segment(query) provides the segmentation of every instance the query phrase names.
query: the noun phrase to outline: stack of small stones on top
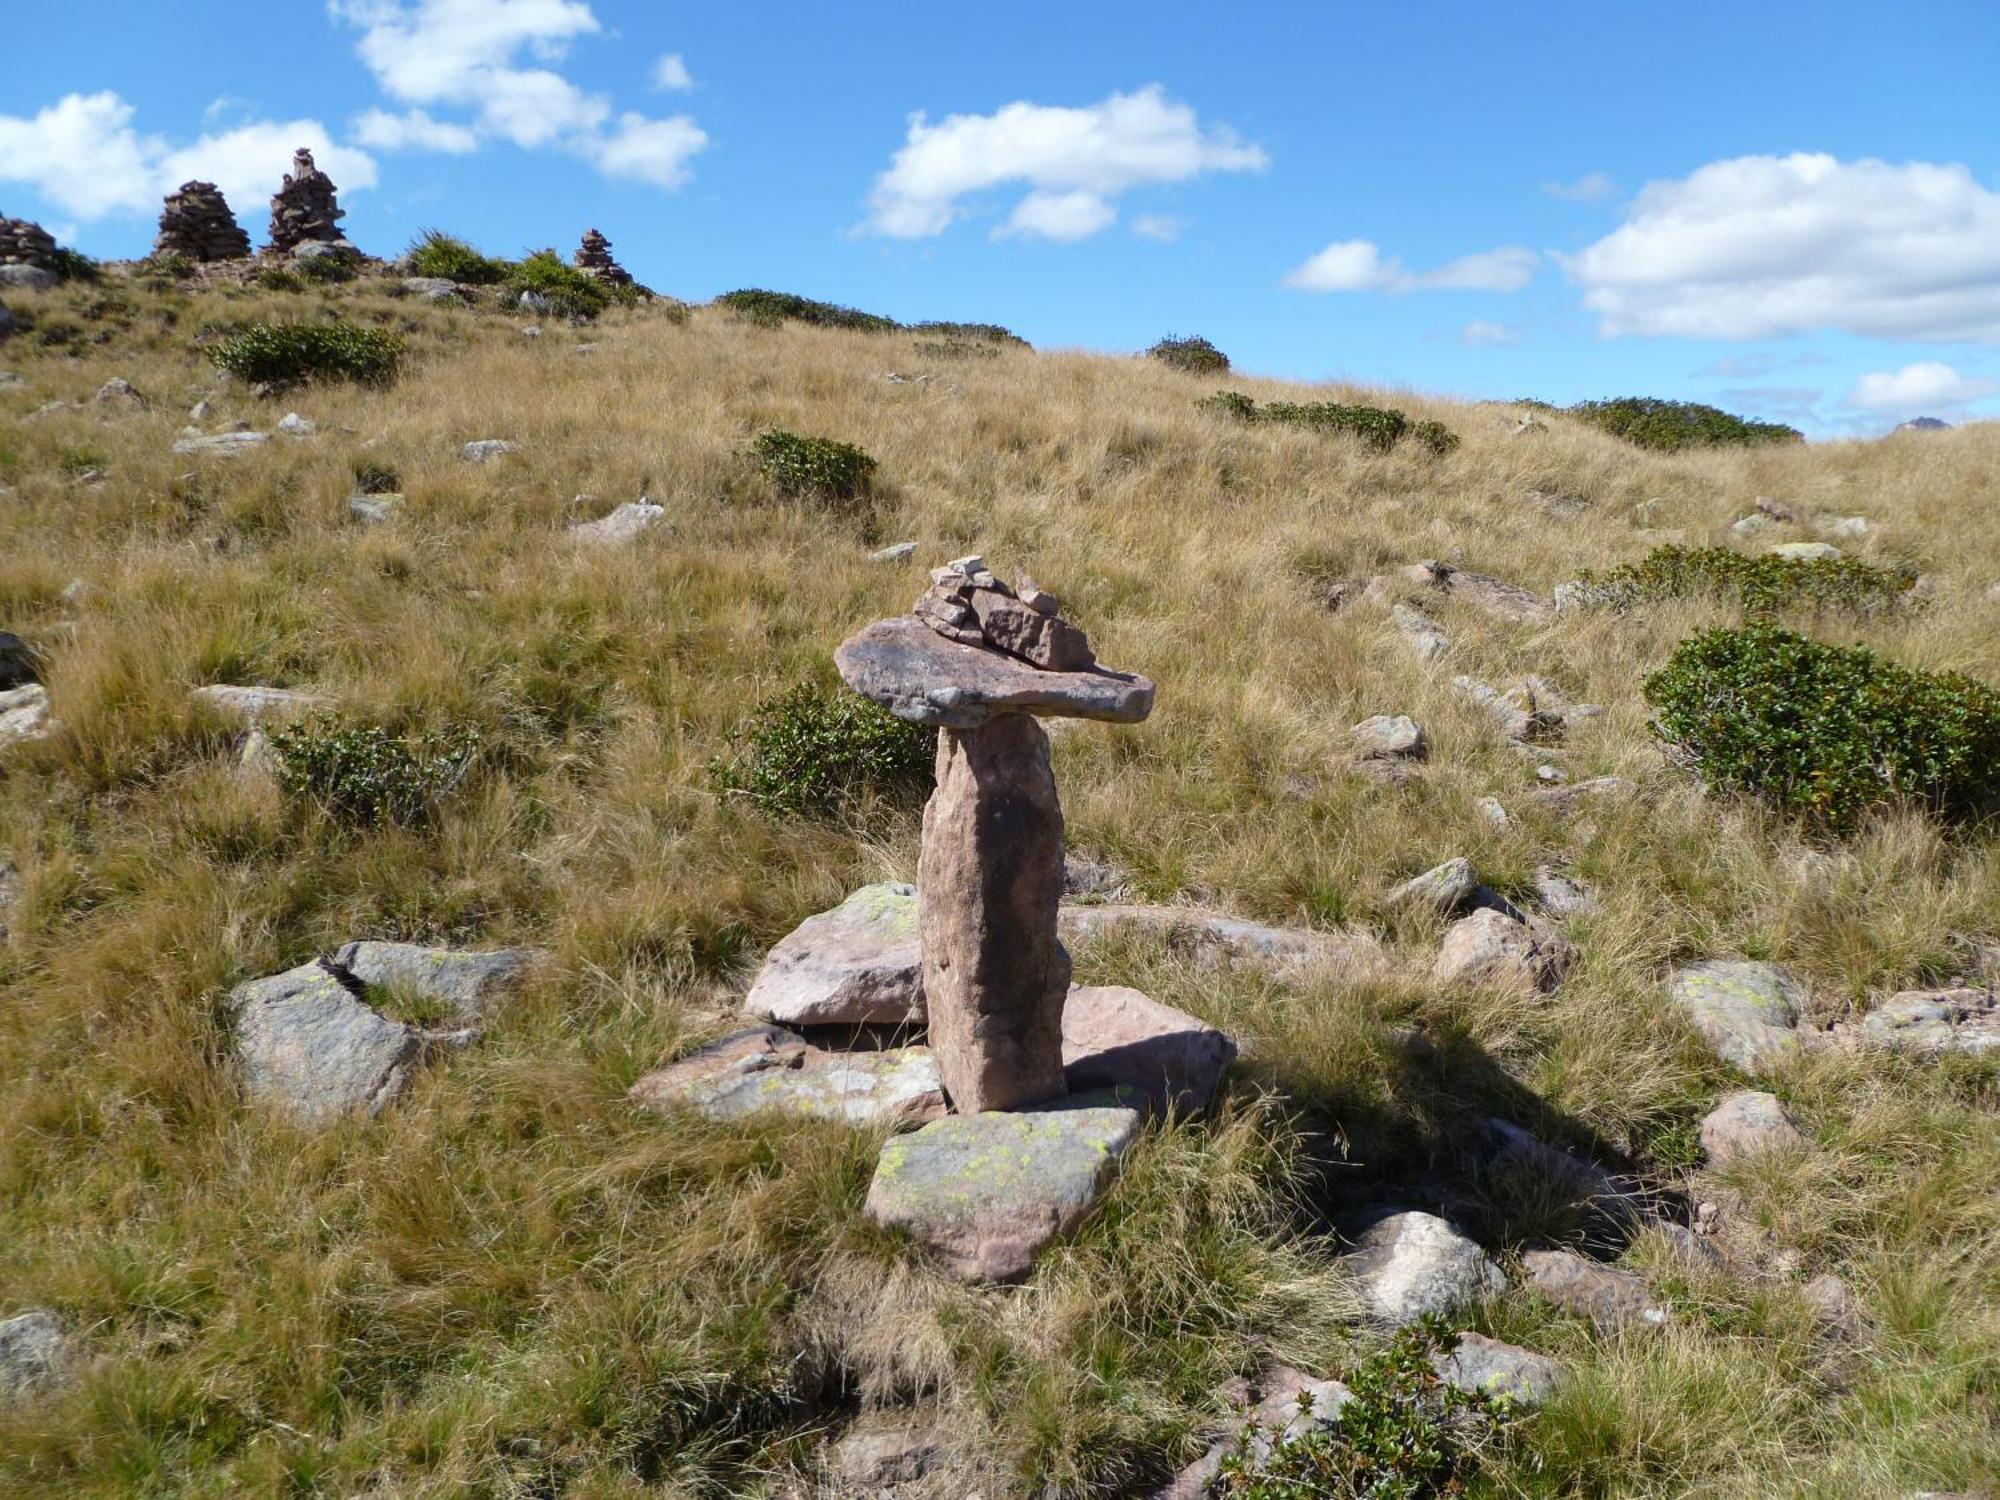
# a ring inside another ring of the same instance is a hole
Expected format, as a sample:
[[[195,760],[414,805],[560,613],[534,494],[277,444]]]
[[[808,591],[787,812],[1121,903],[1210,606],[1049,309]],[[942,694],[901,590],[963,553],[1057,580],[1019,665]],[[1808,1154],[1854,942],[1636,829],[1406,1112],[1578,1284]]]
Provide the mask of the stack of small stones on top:
[[[37,224],[24,219],[11,219],[0,215],[0,264],[23,264],[42,267],[57,249],[55,239]]]
[[[1081,671],[1096,665],[1086,634],[1059,617],[1060,601],[1023,574],[1013,589],[992,574],[982,556],[960,558],[932,571],[932,587],[913,605],[913,613],[939,635],[962,644],[991,647],[1050,671]]]
[[[336,204],[336,188],[330,178],[317,168],[310,150],[302,147],[295,152],[291,172],[285,175],[279,192],[271,198],[270,249],[279,253],[291,253],[310,241],[344,246],[348,244],[337,223],[345,214]]]
[[[159,229],[154,248],[155,255],[177,254],[201,262],[246,259],[251,253],[250,240],[233,215],[219,187],[212,182],[190,181],[166,197],[159,221]]]
[[[587,230],[572,260],[576,268],[585,272],[606,285],[620,287],[633,285],[633,277],[612,257],[610,241],[594,227]]]

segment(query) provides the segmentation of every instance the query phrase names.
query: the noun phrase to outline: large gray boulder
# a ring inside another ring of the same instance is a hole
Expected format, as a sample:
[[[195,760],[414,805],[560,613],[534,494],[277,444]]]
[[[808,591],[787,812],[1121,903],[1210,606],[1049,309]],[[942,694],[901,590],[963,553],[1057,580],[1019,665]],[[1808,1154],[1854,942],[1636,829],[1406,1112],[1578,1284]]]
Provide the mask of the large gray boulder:
[[[427,1039],[417,1028],[383,1016],[356,996],[334,971],[317,961],[239,986],[232,994],[236,1048],[246,1093],[309,1126],[325,1125],[353,1113],[377,1114],[402,1094],[420,1063]]]
[[[1686,1014],[1720,1058],[1747,1073],[1759,1076],[1792,1061],[1802,1046],[1796,1029],[1805,997],[1802,990],[1786,969],[1771,963],[1734,960],[1713,960],[1686,965],[1669,980],[1668,995]]]
[[[1446,1315],[1464,1304],[1506,1289],[1505,1275],[1477,1244],[1454,1229],[1446,1220],[1422,1211],[1405,1211],[1380,1219],[1360,1236],[1345,1263],[1356,1278],[1367,1309],[1380,1320],[1399,1327],[1429,1315]]]
[[[770,950],[745,999],[750,1014],[783,1025],[922,1023],[925,1016],[916,889],[907,883],[887,882],[860,887],[836,907],[808,918]]]
[[[946,1273],[965,1281],[1008,1282],[1025,1278],[1042,1248],[1080,1222],[1107,1188],[1118,1162],[1139,1133],[1139,1114],[1127,1108],[1069,1105],[1028,1111],[951,1116],[885,1143],[866,1200],[866,1213],[879,1224],[902,1229],[937,1254]]]

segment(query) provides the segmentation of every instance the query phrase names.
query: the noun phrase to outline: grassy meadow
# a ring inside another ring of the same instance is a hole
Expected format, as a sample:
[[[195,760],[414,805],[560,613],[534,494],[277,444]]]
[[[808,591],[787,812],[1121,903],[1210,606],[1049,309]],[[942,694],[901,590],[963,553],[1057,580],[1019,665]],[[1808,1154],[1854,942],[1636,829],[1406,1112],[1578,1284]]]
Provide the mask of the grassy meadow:
[[[1729,530],[1758,497],[1872,523],[1850,554],[1921,570],[1929,608],[1881,618],[1795,616],[1796,629],[2000,683],[2000,425],[1863,442],[1650,454],[1560,416],[1517,438],[1514,408],[1176,372],[1150,360],[1020,349],[949,358],[920,335],[839,331],[646,305],[524,338],[522,314],[394,297],[386,280],[289,292],[106,280],[7,298],[33,325],[1,344],[0,618],[40,652],[57,732],[0,753],[0,853],[19,879],[0,951],[0,1316],[46,1306],[79,1333],[76,1379],[41,1400],[0,1404],[0,1495],[568,1497],[835,1495],[822,1455],[859,1413],[916,1407],[949,1432],[951,1473],[899,1496],[1141,1496],[1203,1451],[1227,1410],[1227,1383],[1278,1362],[1329,1375],[1374,1345],[1337,1258],[1339,1226],[1370,1203],[1444,1208],[1500,1259],[1583,1232],[1531,1184],[1471,1169],[1463,1128],[1496,1113],[1646,1179],[1673,1203],[1724,1202],[1743,1254],[1731,1271],[1683,1262],[1656,1232],[1622,1252],[1674,1306],[1671,1326],[1606,1336],[1516,1288],[1462,1322],[1563,1359],[1572,1382],[1486,1455],[1478,1495],[1850,1498],[2000,1487],[2000,1071],[1993,1060],[1822,1048],[1775,1081],[1811,1146],[1718,1174],[1702,1167],[1696,1123],[1740,1083],[1665,998],[1671,965],[1713,955],[1782,960],[1808,985],[1818,1025],[1972,970],[2000,939],[2000,837],[1888,811],[1836,843],[1757,807],[1708,799],[1653,743],[1639,683],[1692,630],[1737,618],[1727,606],[1685,603],[1512,624],[1456,602],[1433,607],[1451,650],[1420,661],[1377,600],[1326,608],[1323,584],[1435,558],[1548,591],[1672,541],[1762,548]],[[933,565],[972,551],[1054,588],[1104,660],[1159,682],[1149,723],[1066,728],[1053,739],[1072,848],[1122,868],[1137,899],[1197,902],[1268,922],[1372,929],[1392,955],[1386,972],[1291,983],[1128,941],[1078,952],[1079,981],[1127,983],[1231,1030],[1245,1053],[1212,1115],[1151,1125],[1099,1213],[1016,1290],[955,1285],[861,1216],[879,1135],[825,1123],[710,1124],[635,1111],[624,1092],[642,1072],[727,1028],[764,947],[862,882],[915,876],[916,812],[883,806],[843,826],[775,819],[718,790],[709,768],[754,706],[804,680],[832,686],[831,648],[863,623],[908,609]],[[229,1064],[227,990],[363,936],[541,947],[550,959],[475,1047],[438,1062],[383,1116],[309,1133],[242,1102]],[[352,827],[238,769],[239,726],[189,699],[206,682],[312,688],[357,722],[477,735],[477,769],[429,827]],[[1393,885],[1456,854],[1524,903],[1539,865],[1563,865],[1602,905],[1564,924],[1579,960],[1553,995],[1441,988],[1428,977],[1442,923],[1383,911]],[[259,400],[201,356],[213,329],[330,311],[407,335],[406,371],[388,388],[320,384]],[[1450,688],[1455,672],[1502,684],[1535,672],[1608,712],[1572,731],[1559,758],[1572,779],[1616,774],[1639,790],[1566,816],[1531,801],[1536,765]],[[1463,440],[1448,456],[1226,419],[1194,403],[1222,386],[1263,400],[1362,399],[1442,422]],[[880,462],[872,504],[858,513],[775,499],[748,453],[769,427],[856,443]],[[1388,786],[1352,768],[1349,726],[1378,712],[1417,717],[1432,743],[1420,776]],[[263,431],[294,410],[318,428],[227,460],[168,451],[199,398]],[[644,494],[667,516],[628,548],[584,546],[565,530]],[[349,515],[357,464],[393,468],[405,507],[374,527]],[[1822,1272],[1849,1283],[1860,1315],[1830,1330],[1800,1294]],[[520,451],[471,465],[460,446],[489,437]],[[92,400],[120,376],[146,405]]]

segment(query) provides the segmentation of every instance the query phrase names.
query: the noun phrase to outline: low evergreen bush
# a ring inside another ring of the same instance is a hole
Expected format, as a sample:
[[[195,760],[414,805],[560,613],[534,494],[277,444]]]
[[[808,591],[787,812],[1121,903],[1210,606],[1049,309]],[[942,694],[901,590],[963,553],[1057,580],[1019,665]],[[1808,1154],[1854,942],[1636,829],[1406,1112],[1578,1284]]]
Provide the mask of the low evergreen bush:
[[[1803,442],[1803,433],[1783,424],[1742,418],[1705,404],[1650,398],[1619,398],[1578,403],[1566,409],[1567,414],[1641,447],[1658,451],[1676,451],[1689,448]]]
[[[96,282],[101,274],[99,263],[83,253],[68,247],[57,247],[42,261],[42,268],[54,274],[60,282]]]
[[[405,347],[402,338],[382,330],[337,321],[318,324],[252,324],[239,333],[209,347],[205,352],[214,364],[242,380],[284,386],[311,380],[349,380],[371,384],[388,384],[398,372]]]
[[[867,495],[878,462],[856,445],[828,439],[798,435],[780,430],[769,430],[756,437],[753,450],[760,468],[779,495],[788,498],[810,498],[832,503],[853,502]]]
[[[266,290],[286,292],[297,292],[305,290],[305,281],[294,271],[284,267],[262,267],[253,273],[252,280],[256,285]]]
[[[733,755],[711,763],[710,775],[721,791],[745,797],[768,814],[831,821],[863,815],[874,806],[910,807],[919,806],[934,784],[935,733],[896,718],[874,704],[846,691],[831,694],[811,684],[803,684],[758,705],[733,738]]]
[[[894,332],[902,326],[893,319],[793,294],[753,288],[728,292],[715,299],[716,304],[731,310],[749,321],[769,326],[788,320],[819,326],[869,332]]]
[[[1278,423],[1326,433],[1340,433],[1356,437],[1375,450],[1387,452],[1406,436],[1440,456],[1454,450],[1460,441],[1457,435],[1435,420],[1413,421],[1398,410],[1329,402],[1301,403],[1274,401],[1260,405],[1244,394],[1224,390],[1200,400],[1196,406],[1239,421]]]
[[[526,256],[509,271],[507,281],[516,296],[529,298],[528,306],[578,322],[594,319],[612,304],[613,298],[609,290],[598,280],[566,262],[552,249],[543,249]]]
[[[950,341],[963,341],[988,345],[1010,345],[1025,348],[1031,347],[1027,341],[1001,325],[986,323],[975,323],[929,320],[910,325],[910,332]]]
[[[405,256],[413,276],[440,278],[467,285],[497,285],[507,280],[513,268],[506,261],[486,256],[464,241],[436,229],[427,229],[409,247]]]
[[[1230,367],[1230,359],[1207,339],[1198,336],[1184,337],[1169,335],[1148,349],[1147,355],[1183,373],[1207,375],[1226,373]]]
[[[324,285],[347,283],[354,280],[358,273],[356,260],[347,255],[321,255],[293,263],[296,273],[304,283]]]
[[[1837,647],[1767,625],[1713,630],[1680,643],[1664,667],[1644,681],[1644,695],[1656,711],[1654,730],[1674,761],[1692,771],[1711,791],[1756,796],[1836,830],[1848,828],[1870,806],[1907,800],[1949,817],[1979,816],[2000,806],[2000,692],[1963,674],[1922,672],[1886,660],[1864,647]]]
[[[1773,555],[1748,555],[1721,548],[1665,547],[1601,574],[1586,572],[1578,577],[1586,602],[1620,610],[1646,603],[1697,598],[1735,602],[1755,616],[1802,608],[1868,614],[1911,607],[1919,601],[1910,593],[1917,576],[1908,568],[1879,566],[1853,558],[1790,559]]]
[[[431,821],[444,800],[463,783],[477,755],[477,739],[469,728],[402,738],[379,726],[348,724],[334,717],[323,716],[280,726],[269,733],[280,785],[287,794],[311,801],[336,820],[365,828],[386,825],[421,826]]]

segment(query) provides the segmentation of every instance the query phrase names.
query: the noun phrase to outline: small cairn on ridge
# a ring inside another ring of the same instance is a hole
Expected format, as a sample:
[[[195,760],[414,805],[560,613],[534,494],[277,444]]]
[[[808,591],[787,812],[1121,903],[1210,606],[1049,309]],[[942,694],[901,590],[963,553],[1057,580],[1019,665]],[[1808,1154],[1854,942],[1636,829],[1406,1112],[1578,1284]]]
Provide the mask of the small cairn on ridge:
[[[57,246],[53,237],[38,224],[24,219],[13,219],[0,216],[0,264],[23,264],[41,267],[53,256]]]
[[[251,255],[251,241],[233,215],[220,188],[212,182],[189,181],[165,198],[154,248],[155,255],[179,255],[202,262],[242,259]]]
[[[611,252],[611,242],[595,227],[587,230],[573,258],[573,265],[609,287],[624,287],[632,285],[635,278],[616,261]]]
[[[337,206],[335,183],[315,165],[311,150],[301,147],[295,153],[291,171],[285,175],[280,191],[272,197],[269,229],[270,249],[281,254],[292,253],[312,241],[351,249],[337,224],[345,213]]]

